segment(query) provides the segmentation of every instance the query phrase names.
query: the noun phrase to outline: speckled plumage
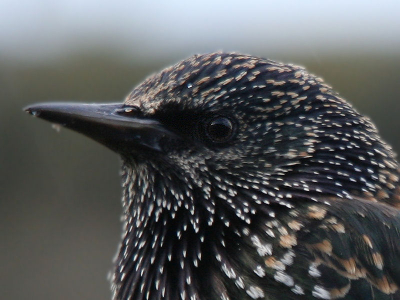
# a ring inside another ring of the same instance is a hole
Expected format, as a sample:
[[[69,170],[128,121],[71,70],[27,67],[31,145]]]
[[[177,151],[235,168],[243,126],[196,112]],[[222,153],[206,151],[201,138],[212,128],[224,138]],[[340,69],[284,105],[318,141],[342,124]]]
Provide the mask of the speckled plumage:
[[[194,56],[150,77],[130,93],[118,113],[124,116],[155,120],[173,134],[159,137],[157,151],[144,149],[114,149],[123,156],[123,237],[112,279],[114,299],[226,300],[267,299],[400,299],[400,207],[399,166],[390,147],[381,140],[374,125],[361,115],[319,78],[307,73],[303,68],[240,54],[214,53]],[[223,136],[215,140],[211,129]]]

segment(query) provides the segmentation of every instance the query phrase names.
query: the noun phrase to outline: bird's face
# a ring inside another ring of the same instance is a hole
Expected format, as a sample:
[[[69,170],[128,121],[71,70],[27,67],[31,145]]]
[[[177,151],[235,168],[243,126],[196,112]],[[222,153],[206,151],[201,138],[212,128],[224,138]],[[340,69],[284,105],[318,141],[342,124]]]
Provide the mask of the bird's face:
[[[270,187],[276,191],[285,190],[324,192],[345,198],[353,193],[376,194],[390,179],[390,174],[378,174],[385,168],[396,170],[396,165],[390,148],[381,141],[373,124],[366,118],[360,115],[318,78],[309,74],[302,68],[244,55],[214,53],[206,55],[194,56],[150,77],[130,93],[123,104],[98,105],[66,104],[45,104],[27,108],[31,113],[80,132],[100,142],[122,155],[126,164],[137,170],[147,169],[147,176],[157,172],[176,181],[182,181],[190,186],[214,188],[211,183],[223,181],[227,184],[232,181],[241,186],[253,186],[255,190],[267,192]],[[369,167],[364,163],[365,159],[373,161]]]

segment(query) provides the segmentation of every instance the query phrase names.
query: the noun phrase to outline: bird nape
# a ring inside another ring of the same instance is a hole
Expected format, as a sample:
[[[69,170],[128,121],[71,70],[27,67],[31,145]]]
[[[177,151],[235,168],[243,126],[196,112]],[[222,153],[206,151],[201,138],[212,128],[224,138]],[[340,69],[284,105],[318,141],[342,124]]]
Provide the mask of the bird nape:
[[[148,78],[130,93],[123,104],[44,103],[25,108],[30,114],[77,131],[103,144],[121,155],[123,162],[123,235],[112,279],[113,299],[225,300],[273,299],[400,299],[400,201],[399,166],[390,147],[381,140],[375,127],[368,118],[361,115],[319,78],[308,73],[302,68],[252,56],[229,53],[214,53],[193,56]]]

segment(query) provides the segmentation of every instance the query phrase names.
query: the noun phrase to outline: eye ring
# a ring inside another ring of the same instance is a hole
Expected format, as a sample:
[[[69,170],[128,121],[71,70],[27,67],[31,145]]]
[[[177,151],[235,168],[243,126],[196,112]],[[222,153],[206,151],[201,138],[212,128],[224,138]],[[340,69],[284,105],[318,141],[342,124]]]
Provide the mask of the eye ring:
[[[210,118],[206,120],[205,125],[205,134],[208,139],[212,142],[217,144],[226,142],[230,140],[234,134],[236,128],[235,124],[231,118],[224,116],[218,115]]]

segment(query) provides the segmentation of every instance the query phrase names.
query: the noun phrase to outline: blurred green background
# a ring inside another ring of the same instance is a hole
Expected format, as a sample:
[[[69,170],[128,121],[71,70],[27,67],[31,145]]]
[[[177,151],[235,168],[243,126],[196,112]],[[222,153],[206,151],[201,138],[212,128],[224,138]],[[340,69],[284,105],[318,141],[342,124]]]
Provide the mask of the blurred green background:
[[[55,132],[49,123],[33,119],[22,112],[22,107],[36,102],[62,100],[89,102],[121,101],[133,87],[150,74],[192,54],[219,50],[243,52],[302,65],[312,72],[322,77],[359,110],[373,119],[385,140],[398,152],[400,148],[400,3],[396,1],[283,1],[222,2],[204,1],[197,2],[171,1],[152,3],[122,1],[108,2],[90,0],[86,1],[22,1],[0,0],[0,299],[110,299],[109,283],[106,278],[121,235],[119,160],[117,155],[82,136],[66,130]]]

